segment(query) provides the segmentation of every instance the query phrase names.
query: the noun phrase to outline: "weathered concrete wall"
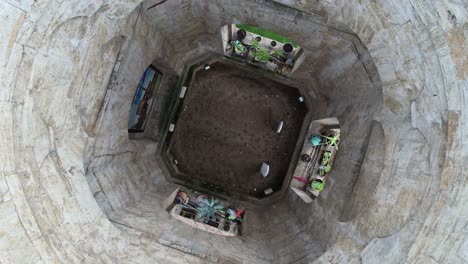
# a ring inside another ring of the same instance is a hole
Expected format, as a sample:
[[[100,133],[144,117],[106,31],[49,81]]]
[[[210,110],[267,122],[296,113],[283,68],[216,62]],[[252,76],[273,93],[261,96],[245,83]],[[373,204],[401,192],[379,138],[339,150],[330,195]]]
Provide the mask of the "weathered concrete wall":
[[[145,230],[152,222],[144,215],[162,216],[163,212],[151,212],[151,197],[164,194],[174,186],[165,181],[153,157],[158,144],[153,140],[129,140],[127,134],[128,111],[139,78],[146,67],[156,60],[180,75],[185,63],[211,51],[222,52],[219,30],[222,25],[238,22],[254,24],[273,30],[297,40],[307,51],[305,60],[294,76],[314,97],[323,102],[316,105],[317,117],[336,115],[342,123],[343,137],[334,171],[321,197],[311,206],[289,193],[284,202],[262,211],[254,222],[264,227],[255,229],[246,239],[263,253],[257,260],[280,263],[320,262],[325,263],[359,262],[460,263],[468,262],[467,212],[468,194],[466,164],[468,150],[465,142],[467,70],[467,6],[464,2],[444,0],[440,1],[407,0],[397,1],[277,1],[194,1],[170,0],[150,10],[139,7],[139,1],[56,1],[0,0],[0,165],[0,262],[13,263],[135,262],[188,263],[206,262],[206,258],[191,255],[161,238],[161,233]],[[226,246],[210,253],[224,260],[230,249]],[[344,208],[349,197],[353,201],[367,201],[367,206],[350,205],[352,209]],[[125,221],[126,226],[110,224],[106,214]],[[166,226],[153,229],[181,231],[167,220]],[[371,124],[377,124],[380,133],[371,132]],[[375,186],[375,190],[358,191],[364,186]],[[242,244],[235,248],[242,252]],[[316,259],[327,248],[327,252]]]
[[[1,75],[0,103],[1,114],[0,137],[1,154],[0,201],[0,261],[7,263],[42,263],[125,262],[147,263],[151,262],[178,263],[182,259],[187,262],[199,262],[198,258],[191,257],[157,243],[147,235],[132,231],[124,233],[112,225],[97,205],[85,177],[84,154],[98,132],[99,115],[113,69],[125,38],[129,32],[127,18],[138,3],[114,1],[108,3],[101,1],[39,1],[0,1],[1,31]]]
[[[385,145],[385,164],[378,184],[367,210],[350,222],[345,224],[335,245],[319,260],[324,263],[349,261],[374,263],[378,262],[463,263],[468,261],[465,253],[467,249],[466,210],[459,206],[468,199],[465,186],[466,174],[463,169],[467,150],[461,139],[464,120],[463,108],[465,95],[463,91],[467,89],[466,57],[459,52],[466,52],[466,3],[450,1],[400,1],[396,2],[350,1],[336,1],[332,3],[320,1],[329,17],[345,23],[357,34],[369,51],[376,64],[383,85],[384,107],[378,119],[384,128],[385,138],[381,140]],[[308,11],[311,3],[305,2],[282,1]]]

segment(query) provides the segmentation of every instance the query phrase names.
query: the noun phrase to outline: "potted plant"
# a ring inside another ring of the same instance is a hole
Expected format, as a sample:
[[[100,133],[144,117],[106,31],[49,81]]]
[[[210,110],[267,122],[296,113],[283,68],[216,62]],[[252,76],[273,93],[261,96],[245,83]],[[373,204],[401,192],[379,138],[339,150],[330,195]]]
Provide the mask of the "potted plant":
[[[331,170],[332,164],[332,163],[328,161],[330,161],[331,153],[330,151],[326,151],[323,155],[319,169],[319,175],[323,176],[328,172]]]
[[[294,48],[292,44],[288,42],[289,43],[285,43],[283,46],[283,48],[282,48],[284,53],[286,54],[290,54],[293,50]]]
[[[329,160],[331,156],[331,152],[327,151],[323,154],[323,156],[321,164],[322,165],[326,166],[327,165]]]
[[[318,191],[322,191],[325,183],[323,180],[316,178],[318,179],[314,179],[311,184],[311,188],[316,190]]]
[[[280,58],[282,54],[283,54],[281,50],[277,49],[274,50],[272,55],[277,58]]]
[[[338,145],[340,141],[340,133],[335,133],[337,134],[332,134],[328,136],[321,136],[326,139],[326,140],[325,144],[327,148],[330,147],[334,147],[337,151],[338,149]]]
[[[259,48],[257,51],[256,56],[256,60],[261,61],[259,62],[267,63],[270,58],[270,54],[265,49]]]
[[[198,219],[203,219],[204,222],[207,223],[210,221],[216,221],[216,217],[215,215],[216,211],[223,209],[224,207],[219,201],[219,200],[215,198],[210,198],[212,199],[205,198],[207,199],[202,199],[200,203],[199,204],[197,216]]]
[[[178,204],[182,203],[186,203],[187,199],[188,201],[188,197],[187,193],[183,192],[184,191],[179,191],[174,199],[174,203]]]
[[[330,171],[332,167],[332,163],[329,164],[320,166],[319,169],[319,175],[322,176],[323,176]]]
[[[310,162],[312,159],[310,155],[308,154],[303,154],[301,158],[302,161],[306,162]]]
[[[251,48],[256,49],[260,48],[259,47],[259,41],[258,41],[254,39],[255,40],[252,40],[250,44],[251,46]]]
[[[270,55],[267,50],[264,49],[259,46],[259,42],[256,37],[256,39],[252,40],[251,43],[251,50],[255,51],[254,52],[253,54],[256,60],[264,63],[268,62],[269,58],[270,60]]]

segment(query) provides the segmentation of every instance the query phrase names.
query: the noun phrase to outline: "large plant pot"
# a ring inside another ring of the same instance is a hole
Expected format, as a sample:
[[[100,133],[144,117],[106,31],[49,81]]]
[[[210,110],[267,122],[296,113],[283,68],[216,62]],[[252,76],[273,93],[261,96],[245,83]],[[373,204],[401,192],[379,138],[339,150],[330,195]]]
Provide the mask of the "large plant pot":
[[[178,204],[182,203],[186,203],[188,199],[188,197],[187,193],[186,193],[182,191],[178,192],[174,200],[175,203]]]
[[[312,160],[311,156],[307,154],[303,154],[301,158],[302,161],[306,162],[310,162]]]
[[[246,36],[246,31],[242,29],[240,29],[236,32],[238,40],[243,40]]]
[[[324,186],[324,181],[320,179],[315,179],[311,184],[311,188],[318,191],[322,191]]]
[[[290,54],[293,50],[294,48],[292,44],[290,43],[286,43],[282,46],[284,47],[282,48],[284,53],[286,54]]]

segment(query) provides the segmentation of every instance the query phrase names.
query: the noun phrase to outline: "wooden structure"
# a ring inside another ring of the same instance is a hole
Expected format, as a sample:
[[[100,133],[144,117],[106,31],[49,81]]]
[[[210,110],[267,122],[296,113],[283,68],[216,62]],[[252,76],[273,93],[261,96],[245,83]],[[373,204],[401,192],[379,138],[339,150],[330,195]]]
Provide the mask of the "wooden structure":
[[[327,180],[330,175],[338,149],[340,129],[338,118],[327,118],[313,121],[310,126],[302,150],[301,155],[296,165],[290,187],[297,195],[307,203],[311,203],[321,192],[321,188],[313,188],[312,184],[315,180],[318,183],[322,182],[324,184],[316,184],[322,187],[326,184]],[[314,146],[310,140],[312,135],[321,135],[320,145]],[[335,139],[332,143],[327,137]]]

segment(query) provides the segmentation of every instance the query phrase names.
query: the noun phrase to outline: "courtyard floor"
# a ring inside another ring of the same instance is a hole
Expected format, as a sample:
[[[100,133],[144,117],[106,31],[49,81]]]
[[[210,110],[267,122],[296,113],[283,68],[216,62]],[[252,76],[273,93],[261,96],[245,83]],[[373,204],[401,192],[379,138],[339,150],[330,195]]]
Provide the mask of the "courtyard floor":
[[[170,153],[177,162],[179,170],[187,177],[197,179],[205,183],[221,187],[228,193],[243,194],[259,198],[264,197],[264,190],[270,188],[277,192],[281,187],[289,166],[307,109],[304,104],[298,101],[299,94],[298,90],[261,76],[257,76],[252,72],[227,64],[216,62],[208,71],[202,70],[197,72],[187,92],[183,107],[177,122],[174,134],[171,140]],[[259,171],[262,162],[269,162],[270,170],[268,177],[263,177]],[[282,132],[277,135],[276,130],[279,121],[284,121]]]

